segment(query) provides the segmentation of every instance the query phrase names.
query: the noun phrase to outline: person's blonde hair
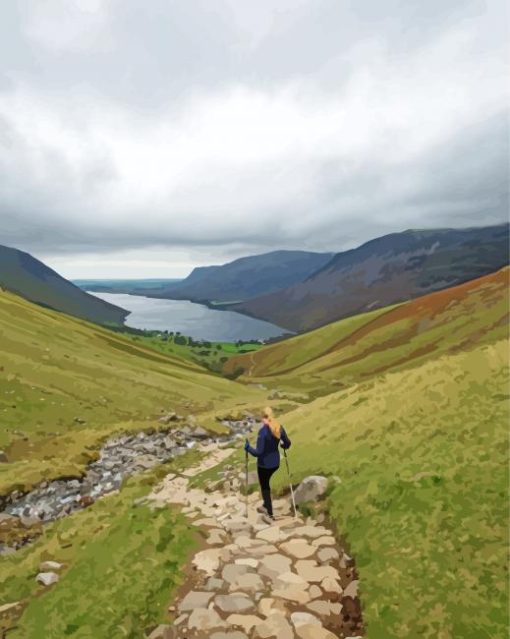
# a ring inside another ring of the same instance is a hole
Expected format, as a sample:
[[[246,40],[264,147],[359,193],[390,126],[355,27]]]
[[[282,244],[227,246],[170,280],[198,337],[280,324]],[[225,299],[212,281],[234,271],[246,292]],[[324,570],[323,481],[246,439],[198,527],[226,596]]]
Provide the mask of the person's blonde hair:
[[[264,410],[263,416],[270,429],[272,434],[275,438],[280,439],[281,435],[281,426],[279,422],[275,418],[271,407],[266,407]]]

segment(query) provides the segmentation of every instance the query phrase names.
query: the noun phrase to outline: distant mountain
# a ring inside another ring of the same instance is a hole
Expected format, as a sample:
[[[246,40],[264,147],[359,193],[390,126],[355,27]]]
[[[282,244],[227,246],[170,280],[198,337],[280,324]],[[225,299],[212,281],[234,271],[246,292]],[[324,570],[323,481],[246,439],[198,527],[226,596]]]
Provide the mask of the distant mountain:
[[[372,240],[355,249],[336,254],[329,262],[306,279],[274,294],[265,295],[232,306],[233,309],[295,331],[302,331],[318,327],[338,319],[414,298],[477,278],[502,268],[509,263],[509,224],[495,226],[463,229],[411,230],[392,234]]]
[[[245,300],[282,289],[301,281],[328,263],[334,254],[297,251],[280,250],[260,255],[244,257],[220,266],[196,267],[188,277],[180,282],[150,293],[150,296],[206,302],[229,302]]]
[[[0,245],[0,286],[25,298],[40,305],[101,324],[122,324],[129,312],[86,293],[29,254],[16,249]]]

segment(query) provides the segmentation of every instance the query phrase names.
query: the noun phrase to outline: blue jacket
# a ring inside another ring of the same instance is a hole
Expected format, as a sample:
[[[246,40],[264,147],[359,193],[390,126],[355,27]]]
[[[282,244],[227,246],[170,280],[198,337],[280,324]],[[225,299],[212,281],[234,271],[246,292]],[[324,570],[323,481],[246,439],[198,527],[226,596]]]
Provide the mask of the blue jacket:
[[[270,469],[279,467],[280,461],[278,446],[281,440],[282,448],[287,449],[292,445],[282,425],[281,430],[280,440],[273,436],[272,432],[267,424],[263,424],[259,431],[258,435],[256,449],[247,444],[245,449],[252,455],[257,458],[257,466]]]

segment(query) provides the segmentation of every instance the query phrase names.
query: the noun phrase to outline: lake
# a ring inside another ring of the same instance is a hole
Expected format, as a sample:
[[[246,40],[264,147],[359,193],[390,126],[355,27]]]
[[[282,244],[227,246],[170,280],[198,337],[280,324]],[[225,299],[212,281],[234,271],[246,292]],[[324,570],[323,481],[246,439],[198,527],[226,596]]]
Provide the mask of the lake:
[[[107,293],[87,291],[92,295],[130,311],[125,323],[127,326],[140,329],[178,331],[185,336],[212,341],[231,341],[257,339],[266,339],[291,332],[271,323],[256,319],[231,311],[216,310],[190,301],[161,299],[151,298],[127,294]]]

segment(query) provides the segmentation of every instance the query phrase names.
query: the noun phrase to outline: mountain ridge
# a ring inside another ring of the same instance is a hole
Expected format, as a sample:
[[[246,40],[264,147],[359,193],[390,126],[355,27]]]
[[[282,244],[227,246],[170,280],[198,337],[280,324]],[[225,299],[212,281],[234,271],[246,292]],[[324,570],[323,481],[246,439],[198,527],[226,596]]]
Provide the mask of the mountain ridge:
[[[261,254],[245,256],[221,265],[203,266],[194,268],[188,277],[181,281],[156,291],[151,292],[151,296],[175,299],[186,299],[199,302],[229,302],[243,300],[262,294],[275,292],[303,279],[328,262],[334,254],[306,251],[278,250]]]
[[[233,310],[274,323],[294,331],[305,331],[325,325],[336,320],[418,297],[434,291],[448,288],[498,270],[508,264],[509,224],[461,229],[433,229],[421,231],[411,229],[373,239],[356,248],[336,254],[328,263],[304,280],[274,294],[265,295],[230,306]]]
[[[100,324],[110,324],[122,325],[129,312],[87,293],[27,252],[11,247],[0,245],[0,286],[7,290],[41,306]]]

